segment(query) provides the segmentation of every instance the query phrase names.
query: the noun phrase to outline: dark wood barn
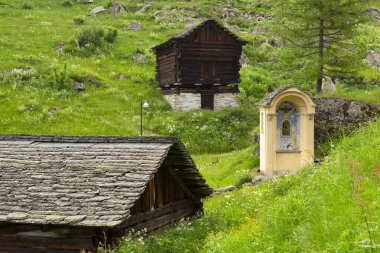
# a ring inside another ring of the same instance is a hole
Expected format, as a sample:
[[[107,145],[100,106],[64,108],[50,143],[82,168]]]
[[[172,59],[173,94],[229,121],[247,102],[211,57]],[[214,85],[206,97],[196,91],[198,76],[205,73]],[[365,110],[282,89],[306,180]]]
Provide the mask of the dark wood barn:
[[[232,106],[231,94],[236,94],[238,91],[238,84],[240,81],[239,71],[241,67],[239,63],[242,51],[242,46],[248,42],[233,33],[227,28],[220,24],[214,19],[209,19],[196,26],[188,29],[172,37],[167,41],[153,48],[156,55],[156,75],[159,85],[167,99],[174,109],[183,110],[199,108],[203,108],[212,109],[227,106]],[[182,99],[179,95],[186,93]],[[174,94],[178,95],[176,99],[174,99]],[[193,104],[189,104],[192,100]]]
[[[107,242],[115,242],[122,236],[132,231],[144,229],[151,231],[202,210],[201,199],[210,195],[213,191],[206,183],[182,143],[175,138],[155,137],[117,137],[5,135],[0,136],[0,252],[78,252],[82,249],[96,251],[99,244],[107,236]]]

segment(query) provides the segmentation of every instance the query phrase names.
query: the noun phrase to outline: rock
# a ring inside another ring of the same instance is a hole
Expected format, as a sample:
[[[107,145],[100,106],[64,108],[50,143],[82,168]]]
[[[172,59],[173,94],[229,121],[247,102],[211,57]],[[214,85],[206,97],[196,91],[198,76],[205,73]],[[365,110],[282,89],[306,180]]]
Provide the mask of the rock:
[[[163,5],[161,9],[162,10],[170,10],[171,8],[171,6],[167,5]]]
[[[369,64],[378,68],[380,68],[380,55],[376,52],[372,50],[368,52],[366,59]]]
[[[259,176],[255,176],[251,181],[252,184],[255,184],[265,179],[266,179],[266,177],[261,175],[257,175]]]
[[[217,193],[232,191],[232,190],[236,189],[236,187],[231,185],[226,187],[214,189],[214,192]]]
[[[128,23],[128,28],[134,31],[139,31],[141,26],[141,23],[135,20],[132,21]]]
[[[97,7],[96,7],[90,11],[90,13],[95,14],[97,14],[105,11],[106,10],[103,6],[99,6]]]
[[[374,18],[378,21],[380,21],[380,11],[378,9],[371,7],[373,8],[369,8],[367,11],[371,14],[372,14]]]
[[[126,76],[123,74],[119,74],[118,78],[121,80],[125,80]]]
[[[147,5],[143,7],[137,12],[139,13],[143,13],[150,9],[150,5]]]
[[[270,39],[269,41],[268,39],[268,42],[271,46],[276,47],[280,47],[281,45],[281,44],[278,40],[274,39]]]
[[[241,54],[241,58],[240,56],[239,62],[241,66],[248,65],[250,64],[250,61],[246,54],[243,52]]]
[[[88,3],[92,3],[95,1],[91,0],[79,0],[76,2],[82,3],[86,3],[84,4]]]
[[[147,57],[143,54],[139,53],[136,53],[136,54],[132,56],[133,61],[136,62],[145,62],[147,61]]]
[[[313,99],[316,104],[315,123],[315,139],[316,145],[336,136],[340,136],[342,133],[349,132],[356,129],[361,125],[380,115],[380,110],[379,106],[371,103],[356,100],[330,97],[315,97]]]
[[[334,82],[330,77],[326,76],[325,75],[323,82],[323,84],[322,85],[324,90],[328,92],[333,93],[336,91],[336,86]]]
[[[195,24],[194,20],[191,18],[187,18],[185,21],[185,26],[188,28],[194,26]]]
[[[50,108],[48,111],[49,114],[52,114],[59,111],[62,111],[62,108],[58,107],[57,108],[53,107],[54,108]]]
[[[77,90],[75,91],[81,92],[85,90],[85,85],[83,83],[79,82],[75,82],[74,85],[74,90]]]
[[[125,9],[123,5],[118,3],[117,2],[115,8],[116,12],[125,12]],[[113,6],[111,6],[112,11],[113,10]]]
[[[241,31],[240,30],[240,29],[237,25],[233,25],[232,27],[232,31],[233,30],[237,32]]]

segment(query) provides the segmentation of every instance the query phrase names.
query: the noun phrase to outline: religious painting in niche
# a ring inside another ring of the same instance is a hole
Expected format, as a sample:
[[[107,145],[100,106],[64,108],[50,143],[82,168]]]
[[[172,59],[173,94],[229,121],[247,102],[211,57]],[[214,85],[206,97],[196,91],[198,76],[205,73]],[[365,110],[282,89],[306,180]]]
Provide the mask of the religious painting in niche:
[[[277,120],[276,124],[277,142],[277,150],[284,151],[290,151],[299,150],[299,139],[300,131],[299,127],[300,123],[299,124],[300,118],[297,109],[292,103],[288,102],[284,102],[280,104],[277,110]]]

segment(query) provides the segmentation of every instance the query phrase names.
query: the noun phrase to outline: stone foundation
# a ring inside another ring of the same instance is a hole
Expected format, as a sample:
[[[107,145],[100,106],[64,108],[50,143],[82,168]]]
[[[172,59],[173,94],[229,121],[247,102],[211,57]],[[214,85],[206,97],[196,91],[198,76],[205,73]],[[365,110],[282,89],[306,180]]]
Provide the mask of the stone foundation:
[[[201,94],[199,93],[182,93],[178,94],[170,94],[164,95],[165,98],[171,106],[174,111],[188,111],[201,108]]]
[[[202,108],[201,107],[201,93],[182,93],[178,94],[165,94],[164,96],[165,98],[171,106],[174,111],[188,111]],[[214,108],[215,110],[226,107],[236,107],[240,105],[236,98],[237,94],[233,93],[215,93],[214,96]]]
[[[237,99],[237,94],[231,93],[219,93],[214,95],[214,109],[216,110],[225,107],[238,107],[240,104]]]

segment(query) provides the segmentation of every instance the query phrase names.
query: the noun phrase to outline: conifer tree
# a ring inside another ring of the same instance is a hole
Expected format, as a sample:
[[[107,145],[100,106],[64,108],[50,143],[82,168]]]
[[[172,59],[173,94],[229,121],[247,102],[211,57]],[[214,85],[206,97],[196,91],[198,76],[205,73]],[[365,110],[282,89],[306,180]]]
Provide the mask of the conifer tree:
[[[313,64],[315,80],[315,86],[317,93],[322,93],[322,82],[325,70],[341,70],[350,65],[350,57],[355,54],[351,39],[355,36],[356,26],[366,20],[366,11],[371,0],[275,0],[275,24],[277,35],[281,36],[283,43],[288,47],[293,48],[292,53],[294,57],[306,57],[313,60]]]

